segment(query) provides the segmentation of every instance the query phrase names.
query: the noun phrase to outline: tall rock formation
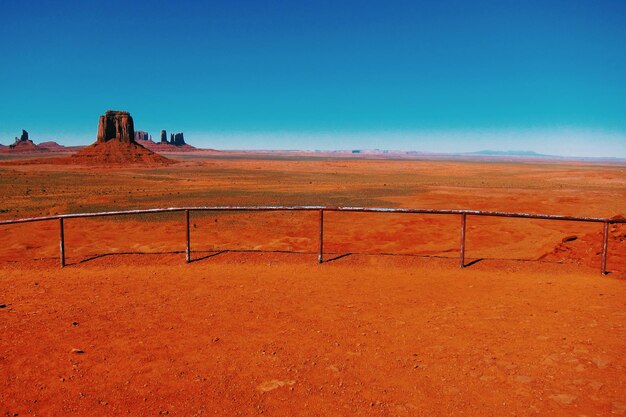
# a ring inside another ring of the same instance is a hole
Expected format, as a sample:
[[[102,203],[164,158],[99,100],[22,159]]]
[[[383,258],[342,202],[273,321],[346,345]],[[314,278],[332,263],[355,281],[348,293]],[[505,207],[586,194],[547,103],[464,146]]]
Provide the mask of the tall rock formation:
[[[20,137],[19,138],[16,136],[14,141],[14,145],[15,145],[21,142],[29,141],[29,135],[27,131],[23,129],[22,128],[22,133]]]
[[[177,146],[181,146],[185,145],[184,136],[182,132],[177,132],[179,133],[172,134],[171,137],[170,143],[173,145]]]
[[[100,116],[98,128],[97,143],[104,143],[112,140],[116,140],[123,143],[135,143],[134,122],[128,111],[117,111],[107,110],[103,116]]]
[[[37,145],[35,145],[33,141],[29,139],[29,135],[26,130],[22,130],[20,137],[15,137],[15,142],[8,147],[11,152],[32,152],[47,151],[49,149],[41,148]]]
[[[138,140],[144,141],[148,141],[150,138],[150,134],[149,136],[148,132],[142,131],[135,131],[134,137],[135,141],[140,141]]]
[[[187,152],[195,151],[197,149],[186,143],[182,132],[174,133],[170,134],[169,141],[166,130],[161,130],[160,136],[160,140],[156,143],[151,140],[149,141],[137,141],[143,146],[155,152],[166,152],[170,153]]]
[[[135,141],[135,136],[133,119],[127,111],[106,111],[105,115],[99,117],[97,141],[84,149],[68,158],[69,163],[80,164],[168,164],[175,162],[155,153]]]

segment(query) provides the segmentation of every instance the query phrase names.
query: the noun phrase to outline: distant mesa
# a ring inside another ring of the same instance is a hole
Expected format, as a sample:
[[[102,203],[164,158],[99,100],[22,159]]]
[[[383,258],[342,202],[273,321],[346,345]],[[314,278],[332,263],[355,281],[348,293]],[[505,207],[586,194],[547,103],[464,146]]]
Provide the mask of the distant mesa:
[[[183,132],[174,133],[170,134],[170,140],[167,139],[167,130],[161,130],[160,135],[160,142],[154,142],[151,135],[146,132],[141,132],[141,136],[135,133],[135,137],[141,145],[155,152],[188,152],[197,150],[198,149],[186,143],[185,141]]]
[[[516,157],[539,158],[559,158],[558,156],[552,155],[541,154],[534,151],[528,150],[514,150],[504,151],[484,150],[473,152],[467,152],[462,155],[492,156],[497,156]]]
[[[97,138],[95,143],[70,157],[72,163],[85,164],[168,164],[175,162],[157,154],[135,142],[134,121],[129,112],[108,110],[99,120]]]
[[[72,153],[76,152],[85,148],[85,146],[65,146],[60,144],[55,141],[47,141],[38,144],[37,146],[40,148],[46,149],[52,152],[59,153]]]
[[[182,146],[186,144],[184,140],[184,134],[181,132],[177,133],[175,133],[170,135],[170,144],[171,144],[175,146]]]
[[[143,140],[144,141],[152,140],[151,134],[150,136],[148,133],[149,132],[141,131],[135,131],[134,138],[136,142],[139,141]]]
[[[49,151],[47,148],[38,146],[29,138],[29,134],[26,130],[22,130],[20,137],[15,137],[15,140],[13,144],[9,145],[8,150],[5,146],[4,150],[5,152],[14,153],[45,152]]]
[[[22,130],[21,136],[15,138],[15,142],[9,146],[0,145],[0,153],[49,153],[63,153],[76,152],[72,156],[34,159],[29,159],[27,163],[64,164],[106,165],[113,164],[146,164],[151,165],[177,163],[155,152],[184,152],[197,151],[198,149],[186,143],[183,132],[171,134],[168,142],[166,130],[161,130],[159,143],[155,143],[148,132],[140,130],[135,131],[134,120],[128,111],[107,110],[104,115],[99,117],[96,142],[89,146],[63,146],[53,141],[44,142],[39,145],[34,144],[26,130]]]
[[[170,135],[170,141],[167,140],[167,134],[166,130],[161,130],[160,139],[160,144],[168,144],[176,146],[182,146],[186,145],[183,132],[174,133]],[[143,131],[136,131],[134,137],[137,142],[142,141],[149,141],[156,145],[156,143],[152,140],[152,136],[147,132]]]
[[[82,146],[70,146],[68,147],[61,145],[54,141],[49,141],[43,142],[37,145],[31,140],[29,134],[26,130],[22,130],[22,134],[18,137],[15,137],[14,143],[8,146],[0,145],[0,153],[7,154],[14,154],[12,153],[23,155],[27,154],[60,153],[68,153],[76,151],[83,148]]]
[[[71,149],[68,148],[68,147],[61,145],[54,141],[47,141],[39,144],[38,147],[52,151],[61,152],[65,152]]]

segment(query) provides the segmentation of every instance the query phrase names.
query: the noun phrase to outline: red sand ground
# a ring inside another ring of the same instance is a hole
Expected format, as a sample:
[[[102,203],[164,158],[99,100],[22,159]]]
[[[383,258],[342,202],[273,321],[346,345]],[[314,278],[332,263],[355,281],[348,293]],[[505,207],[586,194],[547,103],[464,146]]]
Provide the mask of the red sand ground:
[[[459,218],[454,216],[387,215],[327,213],[325,235],[328,264],[316,264],[317,213],[192,214],[193,263],[184,264],[184,225],[181,213],[166,215],[66,221],[68,268],[58,269],[58,223],[40,223],[1,228],[0,273],[0,347],[0,413],[27,415],[308,415],[418,416],[425,415],[518,415],[591,416],[626,415],[626,286],[626,226],[611,230],[608,278],[598,274],[601,225],[469,217],[467,261],[483,259],[463,270],[457,269]],[[164,168],[98,168],[38,165],[0,167],[3,219],[68,212],[180,205],[265,204],[313,204],[483,209],[602,216],[625,213],[626,169],[622,166],[403,161],[210,159],[192,159]]]

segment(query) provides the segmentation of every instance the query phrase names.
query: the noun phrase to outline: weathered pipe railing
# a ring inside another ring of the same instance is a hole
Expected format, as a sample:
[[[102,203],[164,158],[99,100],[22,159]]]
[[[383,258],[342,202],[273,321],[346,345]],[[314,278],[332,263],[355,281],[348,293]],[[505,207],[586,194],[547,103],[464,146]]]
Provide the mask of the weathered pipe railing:
[[[354,212],[387,213],[428,214],[459,215],[461,219],[459,259],[460,268],[465,267],[465,245],[467,216],[474,216],[519,218],[599,223],[604,225],[601,265],[601,274],[606,275],[609,224],[626,223],[626,219],[615,218],[579,217],[558,215],[469,210],[447,210],[396,208],[337,207],[315,206],[206,206],[204,207],[178,207],[87,213],[69,214],[0,221],[0,225],[4,225],[55,220],[59,220],[60,232],[60,259],[61,267],[65,267],[65,253],[64,220],[74,218],[82,218],[137,214],[173,212],[184,212],[186,227],[186,261],[191,262],[190,225],[190,211],[319,211],[319,247],[318,262],[323,263],[324,212]]]

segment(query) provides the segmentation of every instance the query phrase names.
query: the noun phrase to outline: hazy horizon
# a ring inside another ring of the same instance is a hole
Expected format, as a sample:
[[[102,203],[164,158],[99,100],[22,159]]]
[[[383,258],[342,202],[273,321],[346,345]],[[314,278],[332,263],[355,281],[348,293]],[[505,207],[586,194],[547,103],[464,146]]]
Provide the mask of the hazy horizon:
[[[210,148],[220,150],[278,150],[321,151],[380,150],[451,154],[468,153],[488,150],[497,152],[518,151],[531,151],[539,154],[563,157],[622,158],[626,158],[626,135],[616,132],[595,132],[569,129],[557,130],[528,129],[524,130],[463,131],[361,132],[185,132],[186,143],[199,148]],[[55,134],[44,134],[29,131],[30,138],[36,143],[51,141],[67,146],[86,146],[95,142],[95,133],[79,135]],[[14,139],[7,141],[0,133],[0,144],[7,145],[13,143]],[[159,131],[149,132],[155,142],[159,142]],[[565,142],[569,143],[566,151],[559,144]],[[510,148],[511,143],[520,144],[517,148]],[[611,155],[607,155],[606,149],[611,149]],[[591,139],[593,144],[589,146]]]
[[[584,157],[626,157],[626,7],[626,2],[500,1],[362,2],[357,6],[335,2],[293,3],[202,1],[177,2],[119,1],[16,2],[0,0],[0,50],[3,99],[0,103],[0,143],[7,145],[25,128],[36,142],[54,140],[66,145],[87,145],[95,140],[98,117],[108,109],[131,111],[136,129],[150,132],[156,140],[161,129],[184,132],[188,143],[201,147],[224,149],[334,149],[369,148],[457,153],[486,150],[529,150],[544,154]]]

